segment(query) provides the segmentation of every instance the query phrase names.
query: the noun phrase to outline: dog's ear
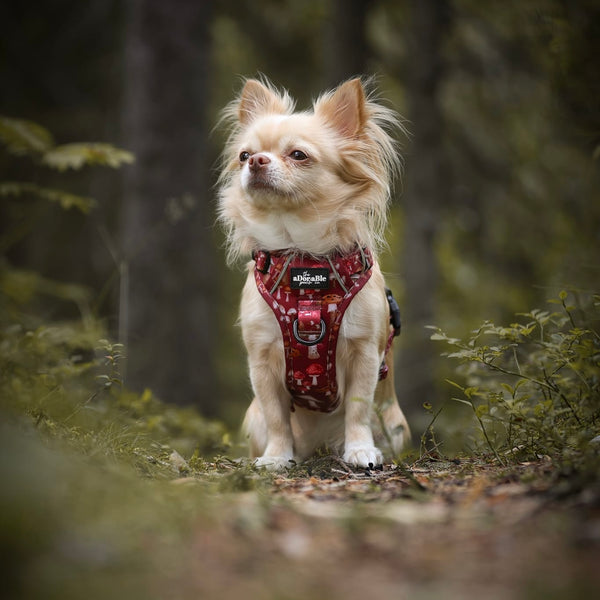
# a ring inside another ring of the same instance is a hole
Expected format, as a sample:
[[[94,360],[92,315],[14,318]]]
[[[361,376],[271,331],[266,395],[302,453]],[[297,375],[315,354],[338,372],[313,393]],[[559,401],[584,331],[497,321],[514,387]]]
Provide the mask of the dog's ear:
[[[363,86],[359,78],[346,81],[332,93],[319,98],[315,104],[315,114],[319,115],[342,135],[346,137],[354,137],[360,134],[366,122],[366,99]]]
[[[241,93],[238,108],[238,117],[241,124],[246,125],[253,121],[257,116],[268,114],[285,114],[290,112],[292,108],[292,101],[287,93],[280,95],[275,90],[255,79],[250,79],[246,83]]]

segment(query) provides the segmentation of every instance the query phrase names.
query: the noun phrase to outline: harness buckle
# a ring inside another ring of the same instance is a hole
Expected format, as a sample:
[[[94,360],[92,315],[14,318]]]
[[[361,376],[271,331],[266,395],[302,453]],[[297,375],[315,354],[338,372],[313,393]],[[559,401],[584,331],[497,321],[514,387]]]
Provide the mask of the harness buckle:
[[[253,250],[251,255],[256,264],[256,270],[264,275],[268,272],[271,262],[271,256],[269,251],[265,250],[261,250],[259,251]]]

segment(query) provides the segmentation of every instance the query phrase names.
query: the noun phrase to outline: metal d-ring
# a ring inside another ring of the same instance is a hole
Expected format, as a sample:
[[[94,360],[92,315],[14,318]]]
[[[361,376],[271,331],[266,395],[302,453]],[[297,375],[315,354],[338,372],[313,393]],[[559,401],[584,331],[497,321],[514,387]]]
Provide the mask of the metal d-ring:
[[[325,334],[326,330],[326,325],[323,319],[320,320],[320,324],[321,330],[319,334],[317,339],[311,341],[307,341],[301,338],[298,333],[298,319],[296,319],[293,324],[293,333],[296,340],[304,345],[308,346],[312,346],[318,344],[323,338]]]

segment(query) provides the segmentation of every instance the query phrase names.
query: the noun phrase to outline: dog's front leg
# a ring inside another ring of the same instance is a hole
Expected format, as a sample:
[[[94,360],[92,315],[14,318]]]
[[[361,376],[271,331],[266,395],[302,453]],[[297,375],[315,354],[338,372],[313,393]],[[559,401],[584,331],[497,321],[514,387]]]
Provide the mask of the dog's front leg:
[[[351,368],[348,373],[347,385],[345,395],[345,443],[344,460],[352,464],[366,467],[370,464],[376,465],[383,463],[383,455],[374,443],[371,422],[374,394],[378,379],[378,356],[377,346],[370,344],[361,344],[362,348],[355,348],[352,353]]]
[[[283,383],[274,372],[273,365],[273,348],[265,352],[266,356],[255,363],[251,360],[250,367],[252,385],[263,417],[266,433],[266,438],[260,446],[265,447],[263,452],[256,462],[257,466],[264,466],[271,470],[276,470],[291,466],[289,461],[293,458],[293,437],[290,418],[290,399]]]

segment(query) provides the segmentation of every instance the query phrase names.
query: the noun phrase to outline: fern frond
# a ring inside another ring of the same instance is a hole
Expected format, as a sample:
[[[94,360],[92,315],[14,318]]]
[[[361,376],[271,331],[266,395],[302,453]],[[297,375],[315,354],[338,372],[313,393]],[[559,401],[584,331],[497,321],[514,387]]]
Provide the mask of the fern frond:
[[[131,164],[134,160],[134,156],[129,152],[104,143],[74,143],[56,146],[45,152],[42,158],[42,163],[47,166],[62,171],[72,169],[76,170],[88,165],[99,165],[117,168],[124,164]]]
[[[58,203],[64,210],[75,208],[85,214],[89,213],[96,204],[94,200],[90,198],[69,193],[55,189],[42,187],[32,183],[24,182],[0,182],[0,197],[19,197],[34,196],[51,202]]]
[[[74,302],[79,305],[88,304],[91,298],[91,291],[85,286],[76,284],[66,283],[44,277],[34,271],[12,268],[3,271],[0,281],[0,290],[6,297],[19,304],[28,303],[36,294],[42,294],[62,300]]]
[[[54,146],[54,141],[50,132],[38,124],[30,121],[0,116],[0,142],[5,145],[8,152],[14,155],[33,155],[45,153]]]

